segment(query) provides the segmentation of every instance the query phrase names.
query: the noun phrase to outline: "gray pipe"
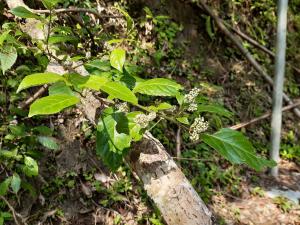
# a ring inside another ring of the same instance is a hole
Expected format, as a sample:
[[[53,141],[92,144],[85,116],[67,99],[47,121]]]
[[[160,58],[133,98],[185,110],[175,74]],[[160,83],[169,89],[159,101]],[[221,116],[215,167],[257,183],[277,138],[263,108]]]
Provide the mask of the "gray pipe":
[[[272,122],[271,120],[271,145],[270,158],[278,163],[280,159],[279,155],[281,134],[282,116],[283,89],[284,82],[285,66],[286,42],[287,17],[288,4],[288,0],[278,0],[278,15],[277,30],[276,47],[275,70],[273,97]],[[277,178],[278,174],[278,166],[271,169],[271,175]]]

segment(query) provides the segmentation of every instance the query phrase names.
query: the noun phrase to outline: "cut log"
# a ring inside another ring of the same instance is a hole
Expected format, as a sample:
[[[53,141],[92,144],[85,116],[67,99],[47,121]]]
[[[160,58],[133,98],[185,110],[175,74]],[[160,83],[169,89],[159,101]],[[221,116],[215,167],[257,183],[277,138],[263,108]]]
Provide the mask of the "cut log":
[[[134,145],[128,156],[128,162],[131,168],[138,176],[142,181],[149,197],[153,200],[156,205],[160,210],[167,224],[172,225],[208,225],[212,224],[211,213],[190,183],[159,141],[152,136],[150,132],[147,132],[142,140]]]
[[[143,182],[145,190],[161,212],[163,217],[168,225],[211,225],[212,223],[211,217],[212,215],[193,187],[173,160],[164,149],[163,145],[148,132],[140,142],[135,143],[127,158],[133,172],[137,174],[140,180]],[[90,110],[91,106],[95,108],[95,104],[88,106],[89,102],[94,102],[87,99],[86,101],[82,101],[83,106],[82,108],[89,119],[94,118],[96,110]],[[50,71],[62,74],[66,72],[62,66],[54,60],[46,69]],[[11,8],[19,6],[26,6],[22,0],[6,0],[7,4]],[[83,66],[76,68],[78,73],[82,74],[85,70]],[[32,28],[36,32],[42,32],[42,30],[37,30],[33,25]],[[32,36],[29,28],[28,30],[28,35]]]

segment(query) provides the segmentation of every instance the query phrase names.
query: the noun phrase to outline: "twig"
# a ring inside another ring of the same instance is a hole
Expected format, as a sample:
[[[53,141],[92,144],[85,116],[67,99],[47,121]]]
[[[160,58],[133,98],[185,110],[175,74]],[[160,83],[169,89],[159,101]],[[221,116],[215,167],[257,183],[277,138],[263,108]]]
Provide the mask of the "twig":
[[[209,162],[213,162],[215,160],[210,159],[206,159],[192,158],[178,157],[171,157],[171,158],[179,160],[195,161]]]
[[[102,15],[95,10],[91,9],[83,8],[68,8],[66,9],[56,9],[52,10],[52,13],[56,14],[72,12],[77,12],[90,13],[94,15],[98,18],[100,19],[107,18],[121,18],[124,16],[114,16]],[[37,13],[41,13],[50,14],[50,10],[33,10],[33,12]]]
[[[273,81],[272,79],[265,71],[255,59],[251,54],[242,44],[227,28],[224,24],[222,20],[218,17],[216,13],[212,11],[209,7],[203,0],[199,0],[199,2],[203,9],[215,20],[216,24],[221,31],[222,32],[226,35],[241,52],[258,73],[262,75],[264,79],[270,83],[272,85],[273,85]],[[283,98],[289,105],[293,105],[293,101],[289,98],[289,96],[284,93]],[[292,109],[296,115],[300,118],[300,110],[296,108]]]
[[[34,93],[34,95],[29,98],[23,103],[20,106],[21,109],[24,109],[25,108],[38,98],[47,90],[48,86],[49,85],[45,85],[41,87],[38,91]]]
[[[273,57],[275,57],[275,54],[270,50],[256,41],[256,40],[253,39],[246,34],[241,31],[240,30],[230,26],[230,27],[235,33],[248,42],[254,46],[258,48],[263,51],[269,55]]]
[[[261,116],[253,119],[249,121],[241,123],[238,124],[230,127],[231,129],[236,130],[240,129],[241,128],[245,127],[249,125],[257,122],[267,118],[271,116],[271,112],[268,112]],[[300,101],[296,101],[294,104],[290,105],[287,106],[282,108],[282,112],[287,111],[294,108],[295,107],[300,106]]]
[[[176,134],[176,157],[179,158],[181,157],[181,129],[179,126]],[[180,165],[180,162],[179,163]]]
[[[4,196],[0,196],[0,197],[6,204],[12,213],[13,215],[14,220],[16,224],[17,225],[21,225],[17,218],[18,216],[21,219],[23,224],[27,225],[27,223],[26,223],[24,218],[20,214],[16,212],[14,208],[8,201]]]
[[[241,31],[240,30],[230,26],[230,25],[226,23],[226,25],[230,27],[235,33],[245,40],[251,44],[255,47],[259,48],[261,50],[266,53],[273,58],[275,58],[275,53],[274,53],[270,50],[264,46],[257,42],[257,41],[250,37],[246,34]],[[289,62],[286,62],[298,73],[300,73],[300,69],[294,66]]]

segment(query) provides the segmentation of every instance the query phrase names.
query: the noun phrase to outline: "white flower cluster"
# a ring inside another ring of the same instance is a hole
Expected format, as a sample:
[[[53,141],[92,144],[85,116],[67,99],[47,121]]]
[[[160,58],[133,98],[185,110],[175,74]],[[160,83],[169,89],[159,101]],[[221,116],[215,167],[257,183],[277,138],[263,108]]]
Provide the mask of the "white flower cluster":
[[[189,104],[188,108],[187,110],[191,112],[196,111],[197,109],[197,105],[195,101],[197,96],[199,95],[200,91],[200,89],[198,88],[193,88],[189,93],[184,96],[184,102],[188,104]]]
[[[139,114],[134,118],[134,122],[138,124],[143,128],[146,128],[148,126],[149,122],[154,120],[156,117],[156,113],[154,112],[150,112],[148,115],[144,114]]]
[[[114,106],[118,109],[119,112],[125,112],[123,113],[129,112],[129,108],[126,102],[122,102],[124,103],[119,103]]]
[[[193,141],[198,141],[199,139],[199,134],[207,130],[209,125],[207,121],[205,121],[203,117],[199,116],[201,117],[196,118],[190,128],[189,135],[190,133],[190,139]]]

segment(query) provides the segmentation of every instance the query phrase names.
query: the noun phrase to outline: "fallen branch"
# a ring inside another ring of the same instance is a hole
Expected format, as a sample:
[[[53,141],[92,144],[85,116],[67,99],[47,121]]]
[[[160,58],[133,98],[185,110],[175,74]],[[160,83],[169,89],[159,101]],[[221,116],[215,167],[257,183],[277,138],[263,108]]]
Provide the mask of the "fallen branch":
[[[257,122],[267,118],[271,116],[271,112],[268,112],[261,116],[253,119],[249,121],[241,123],[238,124],[230,127],[231,129],[236,130],[240,129],[249,125]],[[297,101],[291,105],[286,106],[282,108],[282,112],[287,111],[294,108],[298,106],[300,106],[300,101]]]
[[[215,20],[216,24],[222,33],[223,32],[232,42],[241,52],[258,73],[262,75],[264,79],[268,82],[273,86],[273,81],[272,79],[265,71],[255,59],[251,54],[242,44],[236,37],[236,36],[231,33],[224,24],[222,20],[218,17],[216,13],[212,11],[209,7],[203,0],[199,0],[200,5],[198,4],[199,7],[201,7]],[[292,100],[289,97],[289,96],[284,93],[283,95],[283,99],[290,105],[294,104]],[[296,108],[293,109],[293,110],[296,116],[297,115],[300,119],[300,110]]]
[[[234,28],[227,24],[230,28],[231,29],[238,35],[249,43],[266,53],[273,58],[275,58],[275,53],[274,53],[270,50],[264,46],[257,42],[257,41],[250,37],[249,36],[238,29]],[[292,65],[291,63],[287,62],[297,73],[300,73],[300,69]]]

